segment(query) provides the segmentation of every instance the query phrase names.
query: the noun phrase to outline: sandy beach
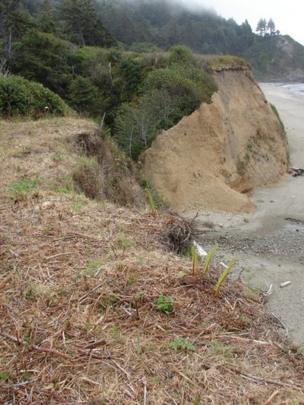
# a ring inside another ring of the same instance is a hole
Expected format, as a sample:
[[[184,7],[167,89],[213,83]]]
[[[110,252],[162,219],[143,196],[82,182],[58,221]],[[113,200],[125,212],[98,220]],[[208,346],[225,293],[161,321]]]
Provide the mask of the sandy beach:
[[[258,188],[251,197],[257,207],[255,213],[244,215],[210,215],[209,219],[216,224],[215,228],[205,234],[201,241],[207,248],[218,241],[222,255],[221,259],[227,260],[232,256],[236,256],[239,260],[239,271],[244,282],[253,288],[272,291],[267,304],[268,310],[276,316],[290,339],[298,345],[304,345],[304,250],[303,246],[304,238],[304,177],[297,177],[287,176],[277,184],[270,187]],[[275,105],[285,126],[289,142],[291,167],[304,167],[304,85],[268,84],[260,84],[263,91],[268,101]],[[291,282],[287,287],[280,287],[284,282]]]

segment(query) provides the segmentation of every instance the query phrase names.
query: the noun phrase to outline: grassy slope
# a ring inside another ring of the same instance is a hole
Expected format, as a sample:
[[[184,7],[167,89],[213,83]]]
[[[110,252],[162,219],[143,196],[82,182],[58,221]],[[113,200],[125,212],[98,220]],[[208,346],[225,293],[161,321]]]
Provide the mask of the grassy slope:
[[[294,350],[290,350],[278,336],[273,319],[264,313],[261,299],[236,283],[226,284],[218,298],[211,292],[218,274],[215,269],[204,280],[201,275],[191,277],[191,261],[165,251],[159,241],[159,232],[173,220],[168,213],[156,215],[118,207],[105,202],[95,202],[73,192],[65,183],[78,158],[67,141],[72,135],[93,128],[93,123],[74,119],[57,119],[24,123],[0,123],[0,167],[2,175],[0,181],[0,403],[12,401],[19,403],[114,403],[143,404],[146,398],[149,404],[174,403],[263,403],[272,397],[277,404],[303,400],[303,357]],[[161,293],[174,297],[174,313],[166,314],[157,311],[153,302]],[[170,343],[177,338],[183,338],[193,345],[194,351],[172,350]]]

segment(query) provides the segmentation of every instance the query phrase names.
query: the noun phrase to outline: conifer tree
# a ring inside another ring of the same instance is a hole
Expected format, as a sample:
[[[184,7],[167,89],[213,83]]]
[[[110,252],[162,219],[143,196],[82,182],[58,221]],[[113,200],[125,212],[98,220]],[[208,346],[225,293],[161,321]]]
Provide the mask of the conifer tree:
[[[267,24],[267,29],[270,35],[275,35],[276,27],[274,21],[270,18]]]
[[[20,4],[20,0],[2,0],[0,4],[0,33],[3,43],[3,54],[6,59],[10,59],[12,51],[12,47],[14,32],[14,26],[16,18],[16,14],[18,11]]]
[[[39,29],[44,32],[51,33],[55,34],[58,30],[58,21],[56,21],[55,13],[55,9],[52,5],[50,0],[44,0],[38,12],[38,15],[37,20]]]
[[[265,19],[263,18],[261,18],[258,23],[257,25],[256,32],[258,32],[259,35],[264,36],[265,36],[266,31],[267,27],[267,23]]]
[[[65,25],[65,29],[71,40],[81,46],[93,45],[100,46],[111,46],[116,42],[104,27],[97,13],[94,0],[63,0],[61,7],[61,17]]]

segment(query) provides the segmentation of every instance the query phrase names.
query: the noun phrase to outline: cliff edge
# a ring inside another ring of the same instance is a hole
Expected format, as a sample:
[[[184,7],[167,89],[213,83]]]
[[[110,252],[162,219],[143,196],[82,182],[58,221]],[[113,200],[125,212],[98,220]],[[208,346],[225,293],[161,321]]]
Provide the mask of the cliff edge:
[[[248,192],[255,187],[277,182],[286,173],[288,166],[288,145],[284,129],[274,109],[267,101],[257,83],[253,80],[249,69],[224,69],[215,71],[213,75],[218,87],[218,92],[213,96],[211,104],[202,104],[200,108],[189,116],[185,117],[174,127],[160,134],[142,157],[144,175],[154,186],[162,197],[170,206],[179,211],[188,211],[198,210],[238,212],[251,211],[254,207],[248,196]]]

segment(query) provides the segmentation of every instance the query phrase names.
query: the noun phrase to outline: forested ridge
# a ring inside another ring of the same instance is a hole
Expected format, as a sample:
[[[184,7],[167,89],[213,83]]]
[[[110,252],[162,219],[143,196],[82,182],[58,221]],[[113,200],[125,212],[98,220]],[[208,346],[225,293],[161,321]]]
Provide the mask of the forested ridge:
[[[287,72],[300,71],[304,64],[304,48],[290,38],[279,35],[272,20],[267,24],[262,18],[258,25],[259,35],[255,34],[247,21],[239,25],[232,19],[227,20],[212,12],[205,10],[191,11],[172,1],[118,0],[3,0],[0,5],[0,72],[4,75],[16,75],[30,81],[38,82],[59,96],[74,110],[102,121],[104,126],[131,157],[137,158],[143,149],[148,148],[157,133],[174,125],[185,115],[191,114],[202,102],[209,102],[216,87],[206,67],[194,54],[238,55],[245,58],[252,64],[258,78],[279,77]],[[36,99],[30,98],[31,90],[29,82],[23,82],[17,77],[9,80],[2,79],[0,83],[0,93],[8,96],[2,98],[0,104],[0,115],[21,114],[31,110],[35,116],[39,116],[45,100],[45,90],[35,91]],[[61,103],[60,109],[50,103],[45,106],[48,113],[64,113],[68,108]]]
[[[65,0],[4,0],[2,7],[2,16],[6,14],[5,9],[10,9],[10,19],[14,19],[14,26],[11,31],[13,38],[18,38],[23,31],[34,26],[39,30],[51,33],[80,45],[92,45],[105,46],[114,45],[115,40],[127,45],[139,45],[143,43],[158,46],[165,49],[178,43],[182,43],[201,53],[222,53],[239,54],[250,46],[254,38],[251,27],[246,20],[241,26],[231,19],[227,20],[213,13],[206,11],[189,11],[177,4],[157,0],[153,1],[137,0],[132,1],[112,0],[102,0],[98,2],[91,0],[77,1]],[[5,31],[10,31],[7,26]],[[4,30],[2,25],[2,35]]]
[[[33,30],[50,33],[61,39],[69,41],[80,46],[118,47],[135,51],[146,51],[160,49],[165,50],[174,45],[181,44],[188,46],[195,52],[206,54],[231,54],[245,57],[254,65],[255,58],[261,56],[258,62],[266,64],[276,53],[271,49],[279,41],[280,33],[271,18],[269,22],[269,32],[267,28],[267,22],[263,18],[258,22],[255,34],[255,27],[251,27],[246,19],[240,26],[232,19],[225,19],[215,13],[204,9],[190,10],[175,2],[155,0],[83,0],[3,0],[0,6],[0,14],[1,18],[0,29],[4,55],[9,58],[13,50],[13,44],[24,36],[26,32]],[[303,47],[297,43],[298,47],[297,55],[303,64]],[[269,59],[265,58],[265,48],[268,48]]]

